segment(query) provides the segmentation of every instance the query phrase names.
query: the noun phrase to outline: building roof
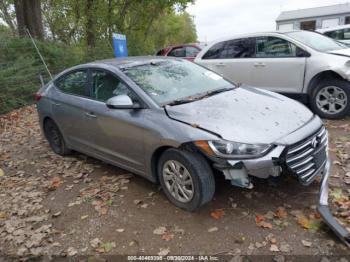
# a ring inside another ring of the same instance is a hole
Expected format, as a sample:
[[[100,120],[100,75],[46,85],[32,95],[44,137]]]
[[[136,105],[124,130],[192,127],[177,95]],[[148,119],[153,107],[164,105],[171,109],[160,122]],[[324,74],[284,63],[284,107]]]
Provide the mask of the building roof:
[[[339,14],[350,13],[350,3],[344,3],[346,4],[341,4],[326,6],[311,8],[295,10],[281,12],[279,16],[277,17],[276,22],[304,18],[318,17],[320,16],[335,15]]]

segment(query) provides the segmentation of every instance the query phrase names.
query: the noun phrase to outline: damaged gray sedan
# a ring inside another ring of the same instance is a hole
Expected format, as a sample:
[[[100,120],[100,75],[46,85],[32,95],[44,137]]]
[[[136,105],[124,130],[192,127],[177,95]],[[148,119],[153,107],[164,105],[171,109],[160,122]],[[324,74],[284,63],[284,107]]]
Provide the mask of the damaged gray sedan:
[[[320,119],[300,103],[275,93],[254,88],[238,87],[215,73],[188,61],[167,58],[143,57],[99,61],[74,67],[63,72],[37,93],[36,98],[41,127],[54,152],[61,155],[65,155],[75,150],[97,158],[145,177],[153,182],[160,182],[165,194],[173,204],[186,210],[193,211],[211,200],[215,191],[214,171],[220,171],[232,185],[245,188],[253,188],[252,177],[264,178],[284,176],[292,176],[299,180],[302,185],[309,185],[317,176],[322,177],[322,183],[319,209],[321,214],[341,238],[349,240],[347,232],[333,219],[328,209],[327,181],[329,174],[329,160],[327,152],[328,141],[327,132]]]

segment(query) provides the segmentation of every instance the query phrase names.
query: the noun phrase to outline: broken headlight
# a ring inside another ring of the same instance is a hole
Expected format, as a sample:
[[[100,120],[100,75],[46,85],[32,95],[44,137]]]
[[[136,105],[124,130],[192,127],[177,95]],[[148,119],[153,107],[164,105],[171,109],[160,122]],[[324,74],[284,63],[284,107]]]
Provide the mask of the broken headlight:
[[[214,140],[212,141],[195,141],[196,146],[203,150],[207,154],[212,156],[216,156],[225,158],[240,159],[254,158],[262,156],[268,152],[274,145],[260,144],[250,144],[234,142],[222,140]]]

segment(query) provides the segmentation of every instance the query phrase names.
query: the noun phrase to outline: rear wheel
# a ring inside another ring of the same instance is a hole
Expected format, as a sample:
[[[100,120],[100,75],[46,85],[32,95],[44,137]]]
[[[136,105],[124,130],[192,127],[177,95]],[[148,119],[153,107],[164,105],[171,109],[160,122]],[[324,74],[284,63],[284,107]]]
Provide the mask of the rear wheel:
[[[343,80],[334,79],[332,80],[327,80],[320,82],[312,94],[311,99],[311,106],[314,112],[321,117],[331,119],[339,119],[345,117],[349,113],[350,109],[350,85],[347,81]]]
[[[174,149],[169,149],[162,154],[159,160],[158,167],[158,175],[164,192],[170,201],[177,206],[189,211],[194,211],[212,199],[215,191],[215,182],[212,170],[207,161],[202,156],[186,151]]]
[[[44,129],[45,135],[52,149],[55,153],[63,156],[68,154],[71,153],[71,150],[67,148],[66,144],[62,135],[58,127],[53,120],[49,119],[45,121],[44,125]]]

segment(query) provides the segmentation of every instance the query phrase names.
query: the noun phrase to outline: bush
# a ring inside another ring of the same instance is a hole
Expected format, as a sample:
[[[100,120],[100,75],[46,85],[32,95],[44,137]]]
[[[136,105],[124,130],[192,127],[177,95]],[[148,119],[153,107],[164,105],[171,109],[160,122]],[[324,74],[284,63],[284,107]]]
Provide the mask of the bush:
[[[2,114],[19,107],[29,104],[33,102],[33,95],[41,86],[39,75],[42,75],[46,82],[50,79],[46,70],[30,39],[28,38],[19,38],[12,35],[4,28],[0,28],[0,114]],[[84,62],[84,56],[78,47],[68,47],[52,43],[35,41],[46,62],[52,74],[56,74],[66,68]]]

